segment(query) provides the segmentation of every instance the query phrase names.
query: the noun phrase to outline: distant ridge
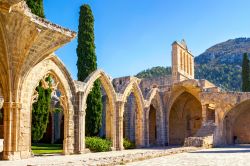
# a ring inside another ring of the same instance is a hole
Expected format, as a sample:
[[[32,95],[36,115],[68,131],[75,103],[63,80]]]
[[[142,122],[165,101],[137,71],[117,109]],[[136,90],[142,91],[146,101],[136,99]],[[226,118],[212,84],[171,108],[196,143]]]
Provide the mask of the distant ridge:
[[[250,38],[238,38],[234,39],[231,39],[224,42],[219,43],[209,48],[203,53],[196,57],[195,58],[195,78],[200,79],[206,79],[210,81],[220,87],[228,91],[241,91],[241,70],[242,56],[244,52],[250,53]],[[171,67],[162,67],[158,66],[150,69],[145,70],[135,75],[140,78],[152,78],[171,74]]]

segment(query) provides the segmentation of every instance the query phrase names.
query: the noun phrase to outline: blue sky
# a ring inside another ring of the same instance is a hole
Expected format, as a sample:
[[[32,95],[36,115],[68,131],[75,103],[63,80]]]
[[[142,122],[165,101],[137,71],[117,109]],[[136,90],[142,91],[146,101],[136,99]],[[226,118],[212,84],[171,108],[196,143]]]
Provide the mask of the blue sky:
[[[133,75],[145,69],[155,66],[171,66],[171,43],[176,40],[185,39],[190,50],[196,56],[203,52],[209,47],[219,42],[238,37],[250,37],[250,0],[153,0],[52,0],[44,0],[46,18],[51,21],[77,32],[78,28],[79,9],[80,5],[86,3],[90,5],[94,14],[95,20],[95,37],[96,51],[98,62],[98,68],[102,69],[114,78],[129,75]],[[76,63],[77,59],[76,50],[77,42],[76,39],[70,43],[59,49],[56,53],[63,61],[71,73],[75,80],[77,73]]]

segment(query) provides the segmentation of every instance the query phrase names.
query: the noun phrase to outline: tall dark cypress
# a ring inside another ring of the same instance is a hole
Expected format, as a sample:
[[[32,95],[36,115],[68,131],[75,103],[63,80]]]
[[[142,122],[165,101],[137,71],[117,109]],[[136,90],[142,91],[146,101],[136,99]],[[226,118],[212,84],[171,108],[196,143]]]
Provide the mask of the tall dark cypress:
[[[45,18],[43,4],[43,0],[26,0],[27,5],[28,5],[31,10],[31,12],[40,17]]]
[[[43,88],[40,82],[38,87],[36,89],[38,93],[38,100],[32,106],[32,129],[31,127],[32,140],[33,142],[37,142],[42,139],[44,134],[46,131],[49,120],[49,114],[51,99],[51,90],[50,88],[46,89]]]
[[[94,34],[94,17],[92,13],[92,11],[89,5],[85,4],[80,7],[80,13],[78,31],[78,39],[77,54],[78,58],[77,63],[78,72],[77,76],[79,81],[84,81],[88,76],[91,73],[97,69],[97,60],[95,51]],[[97,136],[101,127],[102,117],[102,97],[100,85],[100,81],[96,80],[92,89],[92,90],[88,96],[87,100],[86,121],[85,120],[86,128],[86,135],[89,136]]]
[[[245,92],[250,92],[250,69],[249,62],[249,58],[247,53],[244,53],[243,55],[242,70],[242,91]]]

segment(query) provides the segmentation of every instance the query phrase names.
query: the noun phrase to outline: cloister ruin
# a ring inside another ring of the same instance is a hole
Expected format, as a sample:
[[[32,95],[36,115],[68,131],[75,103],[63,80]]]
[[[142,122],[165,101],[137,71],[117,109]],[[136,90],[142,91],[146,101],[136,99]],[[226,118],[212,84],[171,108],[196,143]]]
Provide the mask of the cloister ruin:
[[[112,140],[112,150],[123,150],[123,139],[125,135],[134,139],[137,147],[161,146],[174,145],[210,147],[227,144],[250,143],[249,131],[250,127],[250,119],[249,109],[250,93],[234,92],[225,92],[206,80],[198,80],[194,78],[194,58],[184,41],[172,43],[172,75],[153,79],[139,79],[135,77],[126,77],[111,79],[103,70],[96,70],[83,82],[73,80],[63,63],[53,52],[76,37],[76,33],[47,21],[32,14],[23,0],[0,0],[0,87],[1,105],[3,109],[3,123],[0,127],[0,136],[3,136],[3,150],[2,159],[9,160],[23,159],[31,157],[31,114],[32,104],[37,96],[35,89],[40,81],[50,74],[57,83],[54,89],[59,89],[62,94],[59,99],[64,111],[64,130],[63,151],[64,155],[85,153],[85,119],[86,99],[93,86],[94,82],[99,79],[105,92],[105,109],[106,113],[105,126],[105,136]]]

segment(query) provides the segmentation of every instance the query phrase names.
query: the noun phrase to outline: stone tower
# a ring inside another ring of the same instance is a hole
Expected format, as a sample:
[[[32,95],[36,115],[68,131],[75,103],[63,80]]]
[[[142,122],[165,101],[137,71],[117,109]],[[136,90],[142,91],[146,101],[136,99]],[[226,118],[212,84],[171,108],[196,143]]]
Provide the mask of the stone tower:
[[[182,40],[180,43],[176,41],[172,43],[172,77],[173,83],[179,82],[188,79],[194,79],[194,57],[188,49],[186,44],[185,40]]]

